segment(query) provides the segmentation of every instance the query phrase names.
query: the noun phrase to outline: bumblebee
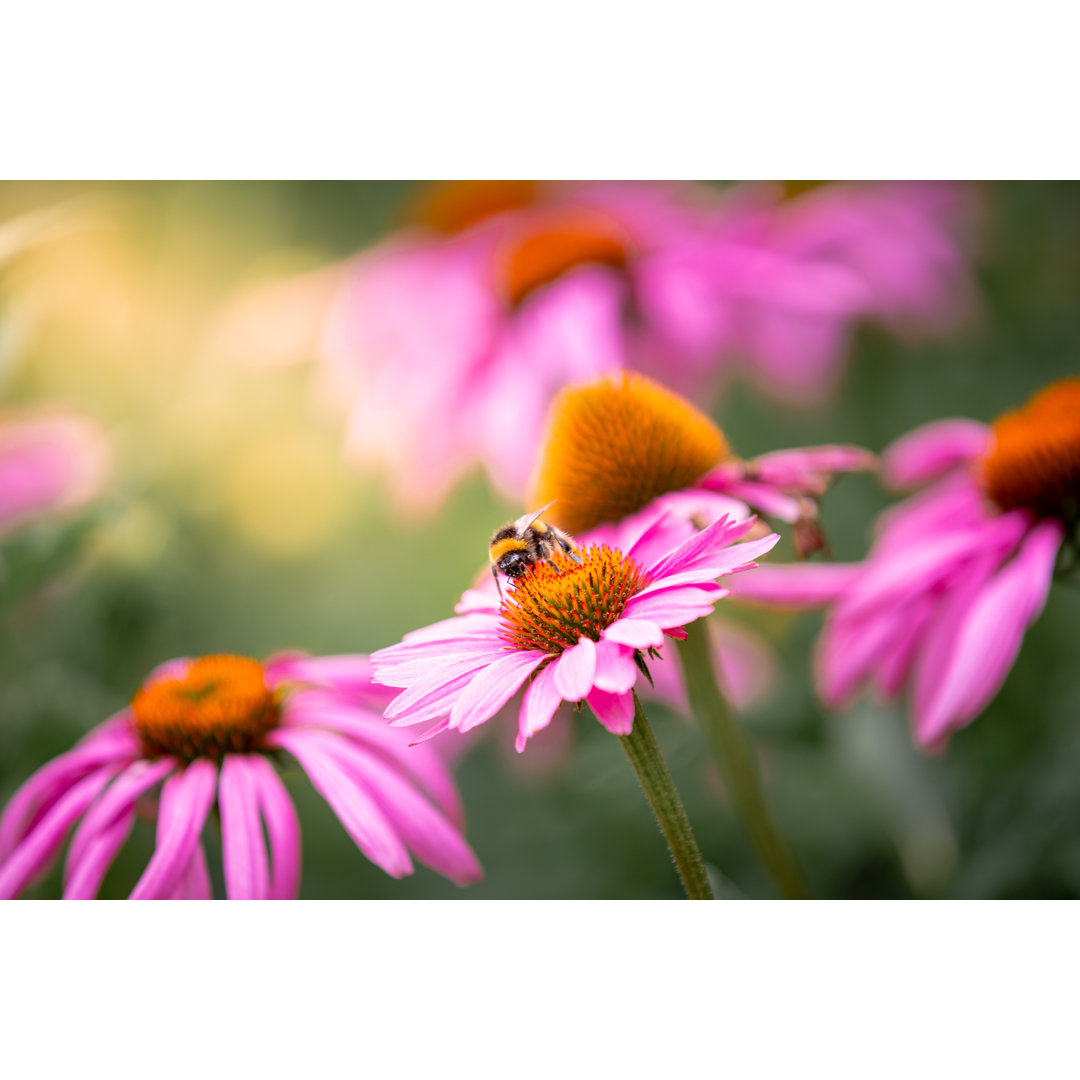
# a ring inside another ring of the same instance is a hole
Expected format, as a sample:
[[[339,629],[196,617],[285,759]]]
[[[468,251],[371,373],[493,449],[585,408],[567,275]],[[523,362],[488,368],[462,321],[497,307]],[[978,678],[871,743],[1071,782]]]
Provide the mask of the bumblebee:
[[[534,563],[549,559],[558,551],[562,551],[576,562],[581,563],[574,540],[563,531],[540,520],[540,515],[554,505],[554,501],[537,510],[529,513],[499,528],[492,538],[489,549],[490,566],[502,599],[503,594],[499,572],[513,579],[521,578]]]

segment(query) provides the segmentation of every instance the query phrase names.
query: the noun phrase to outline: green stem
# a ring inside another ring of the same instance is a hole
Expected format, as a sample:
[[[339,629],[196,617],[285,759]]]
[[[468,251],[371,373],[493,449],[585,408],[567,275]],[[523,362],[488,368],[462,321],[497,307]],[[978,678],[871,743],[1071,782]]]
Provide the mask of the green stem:
[[[696,900],[714,900],[703,861],[684,808],[636,693],[634,697],[635,713],[632,731],[629,735],[619,737],[663,834],[689,899]]]
[[[809,899],[809,893],[795,862],[783,841],[770,815],[756,770],[752,749],[738,720],[719,688],[712,661],[707,621],[701,618],[687,626],[687,638],[681,649],[688,694],[692,711],[702,722],[719,766],[756,851],[782,896],[789,899]]]

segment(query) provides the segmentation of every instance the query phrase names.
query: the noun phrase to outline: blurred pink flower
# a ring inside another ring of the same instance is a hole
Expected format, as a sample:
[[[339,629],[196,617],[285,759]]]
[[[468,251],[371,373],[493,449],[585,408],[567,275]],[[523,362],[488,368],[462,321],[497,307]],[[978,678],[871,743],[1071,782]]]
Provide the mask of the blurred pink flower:
[[[331,400],[347,412],[347,443],[354,460],[381,464],[393,479],[393,497],[404,507],[421,511],[435,508],[464,474],[481,463],[502,493],[519,500],[524,493],[549,404],[561,387],[625,369],[643,372],[697,401],[706,401],[732,374],[747,373],[768,393],[802,403],[826,396],[839,377],[851,331],[859,320],[876,319],[898,329],[941,330],[956,323],[971,307],[972,290],[960,239],[969,204],[967,190],[954,185],[834,184],[785,200],[778,185],[741,184],[723,189],[691,184],[468,182],[430,189],[413,226],[340,266],[295,279],[292,290],[263,285],[238,302],[222,322],[218,344],[231,353],[274,363],[303,356],[303,336],[316,337]]]
[[[699,331],[722,354],[725,373],[745,372],[763,393],[798,404],[821,400],[833,390],[844,366],[852,330],[860,320],[877,320],[895,331],[913,334],[949,332],[963,323],[975,308],[967,251],[974,213],[971,188],[947,183],[831,183],[785,200],[780,185],[744,185],[732,191],[726,211],[707,239],[697,245],[686,272],[701,293],[697,304],[704,320]]]
[[[754,522],[736,523],[724,518],[674,546],[658,542],[668,534],[660,520],[625,549],[597,545],[584,536],[580,564],[561,557],[536,565],[523,577],[506,585],[506,600],[500,604],[494,585],[466,592],[454,618],[408,634],[401,643],[373,654],[376,681],[403,689],[385,713],[396,726],[437,721],[422,739],[450,728],[464,732],[488,720],[529,680],[519,712],[517,750],[523,751],[529,738],[549,724],[560,701],[587,701],[602,724],[618,736],[631,732],[634,710],[632,691],[643,666],[668,637],[682,637],[685,624],[711,613],[716,602],[730,592],[715,583],[719,577],[748,569],[778,541],[776,534],[741,543]]]
[[[105,444],[98,430],[87,421],[72,415],[51,412],[0,417],[0,535],[41,516],[82,505],[100,492],[106,471],[107,455]]]
[[[821,699],[832,708],[846,705],[869,682],[888,700],[907,692],[916,742],[928,749],[943,748],[953,732],[971,722],[996,695],[1018,655],[1025,631],[1043,609],[1062,544],[1080,545],[1080,378],[1057,383],[1036,395],[1024,409],[1004,415],[989,426],[966,420],[948,420],[926,425],[895,442],[883,455],[884,477],[893,487],[926,489],[881,515],[874,545],[863,564],[770,565],[747,577],[741,596],[790,607],[826,606],[828,613],[817,651],[816,678]]]
[[[161,784],[156,850],[130,896],[142,899],[212,899],[201,833],[215,800],[220,813],[225,889],[229,899],[291,899],[299,893],[300,831],[294,807],[272,763],[282,750],[296,759],[364,854],[393,878],[413,871],[410,853],[460,886],[480,879],[481,868],[462,836],[462,808],[449,771],[428,747],[409,748],[404,734],[388,728],[380,713],[393,695],[371,683],[369,659],[359,656],[306,657],[286,654],[262,664],[245,657],[217,656],[169,661],[153,671],[128,707],[92,731],[73,749],[45,765],[15,793],[0,819],[0,897],[15,897],[46,869],[73,824],[81,819],[67,852],[64,897],[92,899],[134,824],[139,799]]]

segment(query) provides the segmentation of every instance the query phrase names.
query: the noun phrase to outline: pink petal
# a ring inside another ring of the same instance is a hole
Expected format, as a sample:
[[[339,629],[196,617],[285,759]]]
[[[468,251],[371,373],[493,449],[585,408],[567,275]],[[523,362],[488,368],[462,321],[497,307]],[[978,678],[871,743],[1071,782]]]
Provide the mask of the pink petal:
[[[139,797],[177,768],[179,764],[175,758],[168,757],[153,761],[138,760],[129,766],[91,807],[81,822],[72,839],[67,856],[68,873],[73,872],[82,857],[84,848],[99,832],[108,828],[118,819],[132,812]]]
[[[404,769],[433,799],[443,812],[454,822],[460,824],[462,820],[462,808],[457,789],[449,772],[439,755],[429,749],[411,749],[404,735],[388,726],[384,719],[362,709],[345,705],[326,698],[307,697],[302,703],[297,694],[286,706],[283,723],[291,725],[321,727],[342,734],[390,757],[398,767]]]
[[[818,446],[769,452],[752,460],[753,474],[763,482],[774,486],[821,492],[819,481],[836,473],[873,470],[877,465],[877,456],[859,446],[841,445]]]
[[[525,679],[546,657],[545,653],[533,650],[520,651],[514,650],[503,654],[478,673],[463,690],[454,705],[450,715],[450,727],[465,732],[490,718],[515,694]]]
[[[133,757],[138,753],[137,741],[129,730],[112,725],[104,733],[100,728],[91,733],[86,742],[52,760],[35,772],[14,794],[0,818],[0,862],[7,858],[25,836],[36,819],[40,819],[70,787],[83,777],[105,764]]]
[[[555,663],[545,665],[533,679],[525,693],[519,716],[519,731],[514,745],[518,753],[523,752],[528,739],[549,724],[562,699],[561,695],[555,683]]]
[[[725,694],[736,708],[743,710],[765,695],[776,683],[776,656],[764,640],[744,627],[714,618],[709,624],[713,645],[713,662],[719,673]]]
[[[204,847],[200,839],[196,844],[191,857],[176,885],[167,898],[173,900],[213,900],[213,895],[206,860]]]
[[[593,684],[598,689],[617,695],[626,693],[635,685],[639,671],[634,661],[632,649],[607,640],[601,640],[596,646],[596,663]]]
[[[413,872],[412,862],[396,833],[375,801],[325,751],[323,743],[329,736],[313,731],[279,728],[268,736],[267,743],[287,749],[301,764],[315,788],[327,801],[344,827],[365,856],[391,876],[402,877]]]
[[[62,843],[68,830],[120,770],[121,764],[110,762],[78,781],[61,796],[0,866],[0,899],[11,899],[17,896],[48,863]]]
[[[90,900],[96,897],[102,882],[117,853],[128,838],[135,819],[135,811],[131,807],[127,812],[115,818],[103,828],[92,834],[84,844],[77,862],[73,861],[69,850],[65,874],[66,880],[62,898],[72,900]]]
[[[275,688],[285,682],[310,684],[318,686],[332,686],[337,689],[361,695],[373,692],[372,678],[374,666],[369,656],[348,654],[313,657],[295,654],[272,657],[264,666],[268,686]]]
[[[221,820],[223,865],[227,897],[231,900],[255,900],[268,898],[269,892],[269,878],[268,861],[260,817],[258,799],[249,778],[247,755],[230,753],[224,756],[221,767],[218,798]]]
[[[619,736],[628,735],[632,729],[634,717],[633,693],[629,692],[619,695],[609,694],[601,690],[595,689],[588,696],[587,701],[602,725],[612,733]]]
[[[404,718],[406,714],[412,714],[446,702],[444,712],[448,712],[453,702],[453,691],[470,683],[476,673],[487,667],[502,654],[492,649],[479,654],[444,665],[429,664],[429,673],[410,679],[406,684],[407,688],[386,708],[385,715],[388,719]]]
[[[273,766],[262,755],[250,755],[249,776],[267,828],[272,859],[272,867],[269,898],[283,900],[296,899],[299,890],[301,851],[301,838],[299,824],[293,803]]]
[[[951,728],[970,722],[997,693],[1016,659],[1026,630],[1042,610],[1050,588],[1056,556],[1065,534],[1058,522],[1044,521],[1033,528],[1015,558],[989,582],[970,609],[959,630],[953,661],[935,697],[919,720],[917,733],[921,741],[932,745]]]
[[[955,466],[975,459],[987,450],[992,438],[991,428],[971,420],[957,419],[933,422],[922,426],[895,441],[882,455],[883,479],[887,485],[896,488],[914,487],[928,483]]]
[[[631,619],[651,621],[666,628],[680,626],[711,613],[717,598],[727,595],[726,590],[720,590],[719,594],[693,586],[688,586],[649,595],[631,598],[623,612]]]
[[[403,840],[420,861],[462,886],[480,881],[483,874],[475,855],[464,840],[460,832],[405,780],[397,770],[367,753],[340,740],[326,737],[327,750],[352,775],[371,792]]]
[[[787,564],[772,564],[759,567],[740,576],[733,586],[732,593],[741,599],[794,608],[807,608],[820,606],[833,600],[856,582],[866,570],[866,564],[812,563]]]
[[[580,637],[578,644],[567,649],[563,653],[553,664],[555,686],[564,700],[571,701],[581,701],[592,687],[596,668],[596,645],[590,638]]]
[[[180,773],[171,776],[164,782],[158,814],[157,844],[153,855],[131,894],[131,899],[155,899],[167,897],[184,874],[200,837],[207,815],[214,800],[218,768],[208,759],[196,759]]]
[[[660,647],[663,642],[662,629],[654,622],[642,619],[623,617],[602,632],[602,638],[638,649],[646,649],[650,647]]]
[[[799,500],[788,495],[767,484],[742,480],[725,482],[722,488],[715,486],[716,480],[710,483],[714,490],[720,490],[733,497],[743,500],[755,509],[773,518],[790,523],[797,521],[802,513],[802,506]]]

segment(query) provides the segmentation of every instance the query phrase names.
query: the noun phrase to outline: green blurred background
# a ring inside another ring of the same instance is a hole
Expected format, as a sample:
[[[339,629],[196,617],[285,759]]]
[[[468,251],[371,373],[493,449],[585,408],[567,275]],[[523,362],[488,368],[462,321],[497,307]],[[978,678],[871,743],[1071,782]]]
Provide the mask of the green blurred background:
[[[20,212],[70,202],[81,223],[0,271],[0,391],[5,408],[53,401],[74,407],[104,425],[116,459],[106,497],[80,518],[38,525],[4,541],[0,615],[0,798],[125,702],[155,663],[176,655],[234,651],[261,657],[287,646],[316,653],[371,651],[447,614],[485,560],[491,530],[524,508],[499,501],[476,474],[432,522],[409,522],[390,513],[384,481],[352,471],[340,458],[341,426],[320,407],[310,366],[247,367],[242,337],[223,344],[221,314],[236,291],[264,277],[324,266],[377,240],[399,224],[410,185],[387,183],[0,184],[0,223]],[[770,696],[747,713],[776,815],[819,897],[1072,897],[1080,894],[1080,677],[1076,661],[1080,589],[1076,581],[1057,584],[1000,696],[938,759],[914,751],[903,712],[864,701],[846,714],[825,714],[810,693],[811,646],[821,619],[725,609],[772,641],[780,659]],[[735,388],[714,411],[738,454],[825,442],[855,442],[877,449],[918,423],[952,415],[990,419],[1053,379],[1080,370],[1080,184],[983,185],[976,275],[983,301],[977,320],[945,342],[904,341],[869,328],[858,331],[842,392],[826,407],[801,413]],[[561,718],[518,758],[510,718],[487,724],[456,766],[472,842],[487,871],[483,884],[463,891],[423,868],[396,882],[367,862],[297,768],[285,777],[299,807],[304,837],[302,896],[404,898],[675,898],[683,895],[661,839],[621,747],[585,714]],[[724,895],[766,897],[773,893],[734,820],[701,736],[689,723],[656,707],[653,725]],[[848,477],[825,499],[823,518],[838,559],[864,555],[871,518],[888,500],[869,477]],[[125,896],[152,850],[152,827],[141,823],[107,878],[102,896]],[[211,871],[221,896],[220,851],[207,830]],[[29,895],[58,896],[59,870]]]

